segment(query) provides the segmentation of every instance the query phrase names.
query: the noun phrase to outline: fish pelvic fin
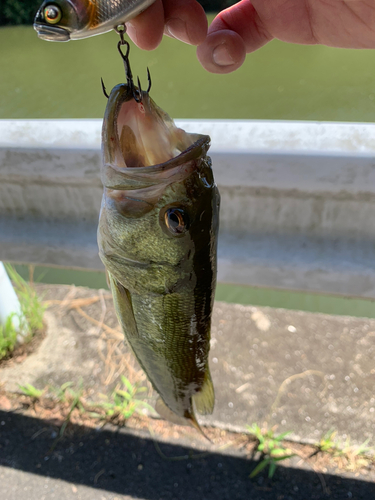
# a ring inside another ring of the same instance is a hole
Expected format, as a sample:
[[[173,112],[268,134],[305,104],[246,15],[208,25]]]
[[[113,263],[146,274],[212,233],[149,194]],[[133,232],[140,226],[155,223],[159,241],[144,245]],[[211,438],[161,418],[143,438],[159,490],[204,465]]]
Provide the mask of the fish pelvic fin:
[[[118,318],[123,330],[128,337],[139,337],[137,326],[134,315],[130,292],[120,283],[115,279],[111,273],[107,271],[107,276],[110,282],[113,299],[116,312]]]
[[[192,398],[196,409],[199,414],[204,415],[212,414],[214,407],[215,398],[213,385],[209,369],[207,364],[205,374],[205,378],[202,387],[200,391],[194,394]]]
[[[106,281],[108,288],[111,289],[111,283],[109,273],[107,270],[108,269],[105,269],[105,273]]]
[[[171,409],[167,407],[161,397],[156,400],[155,409],[161,417],[167,420],[172,423],[185,426],[188,425],[195,428],[204,438],[211,442],[211,441],[205,434],[199,424],[192,410],[188,415],[183,417],[175,414]]]

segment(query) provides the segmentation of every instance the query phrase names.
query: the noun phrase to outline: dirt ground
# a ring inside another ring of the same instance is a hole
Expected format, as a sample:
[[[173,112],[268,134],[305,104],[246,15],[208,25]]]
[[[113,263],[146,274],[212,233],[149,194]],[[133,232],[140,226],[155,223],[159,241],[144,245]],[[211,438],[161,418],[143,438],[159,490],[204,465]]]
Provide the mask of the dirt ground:
[[[87,337],[86,349],[80,362],[84,371],[81,380],[70,380],[70,370],[63,368],[59,376],[54,374],[65,364],[61,357],[53,361],[47,375],[40,376],[35,385],[44,392],[40,398],[34,398],[23,394],[17,384],[26,382],[23,378],[25,364],[30,363],[26,373],[33,371],[32,356],[45,347],[47,331],[40,332],[31,343],[17,348],[10,358],[0,362],[0,410],[11,417],[18,415],[40,423],[40,428],[30,437],[34,442],[38,442],[40,429],[48,429],[53,437],[49,442],[49,449],[45,451],[45,456],[53,456],[60,447],[98,430],[116,432],[121,429],[152,441],[157,455],[161,461],[188,461],[194,458],[201,459],[212,454],[239,455],[249,462],[248,475],[262,456],[257,449],[258,441],[248,434],[232,432],[224,427],[204,426],[204,432],[208,440],[201,436],[195,429],[177,426],[145,414],[134,414],[131,418],[125,419],[118,415],[107,417],[96,403],[104,401],[113,391],[122,387],[121,376],[125,376],[133,385],[146,387],[148,391],[144,395],[151,404],[154,396],[149,382],[126,345],[116,319],[110,293],[103,290],[92,290],[78,287],[37,285],[38,292],[47,307],[46,318],[58,320],[60,331],[66,328],[75,332],[74,338]],[[347,451],[347,453],[322,452],[316,446],[293,441],[285,441],[284,446],[293,457],[278,463],[281,467],[310,472],[317,478],[317,486],[322,496],[300,496],[295,498],[324,498],[333,493],[332,479],[327,481],[327,476],[361,480],[371,485],[375,479],[375,463],[372,458]],[[168,443],[189,448],[187,454],[168,456],[162,451],[162,445]],[[267,488],[272,491],[273,483],[268,479],[266,469],[252,480],[247,477],[243,480],[254,481],[259,487],[259,478],[263,478]],[[62,383],[72,382],[71,392],[67,391],[64,398],[57,396],[56,391]],[[281,492],[276,498],[293,498]],[[47,357],[54,356],[49,345]],[[0,456],[7,448],[0,445]],[[354,498],[343,495],[332,498]],[[66,338],[63,342],[77,342]],[[359,498],[371,498],[357,494]]]

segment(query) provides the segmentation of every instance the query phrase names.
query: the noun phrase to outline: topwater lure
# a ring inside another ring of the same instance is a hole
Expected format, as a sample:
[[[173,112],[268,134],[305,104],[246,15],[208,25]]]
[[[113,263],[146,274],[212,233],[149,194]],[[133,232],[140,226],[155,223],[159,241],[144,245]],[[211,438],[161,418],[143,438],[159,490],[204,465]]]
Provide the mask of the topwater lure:
[[[79,39],[101,34],[109,31],[121,25],[134,18],[152,4],[156,0],[45,0],[41,5],[35,17],[34,24],[34,28],[37,32],[40,38],[50,41],[67,41],[75,39]]]

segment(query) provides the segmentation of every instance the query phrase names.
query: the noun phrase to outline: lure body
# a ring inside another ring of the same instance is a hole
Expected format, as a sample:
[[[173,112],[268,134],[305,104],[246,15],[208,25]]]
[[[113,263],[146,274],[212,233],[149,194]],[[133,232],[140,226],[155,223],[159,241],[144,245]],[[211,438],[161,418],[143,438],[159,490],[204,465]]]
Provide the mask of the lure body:
[[[135,17],[152,4],[156,0],[45,0],[40,7],[35,17],[34,24],[34,28],[37,32],[40,38],[50,41],[66,41],[84,38],[105,33],[130,20]]]

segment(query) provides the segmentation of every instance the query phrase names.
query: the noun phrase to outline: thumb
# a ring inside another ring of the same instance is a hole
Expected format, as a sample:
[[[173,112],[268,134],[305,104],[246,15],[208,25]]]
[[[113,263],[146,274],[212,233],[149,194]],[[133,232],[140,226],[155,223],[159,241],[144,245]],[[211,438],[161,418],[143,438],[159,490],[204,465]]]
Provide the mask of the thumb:
[[[216,16],[208,30],[208,34],[205,40],[197,49],[197,57],[204,68],[209,71],[215,73],[227,73],[237,70],[243,63],[247,53],[255,51],[270,41],[273,37],[265,28],[251,1],[247,0],[243,0],[221,12]]]

